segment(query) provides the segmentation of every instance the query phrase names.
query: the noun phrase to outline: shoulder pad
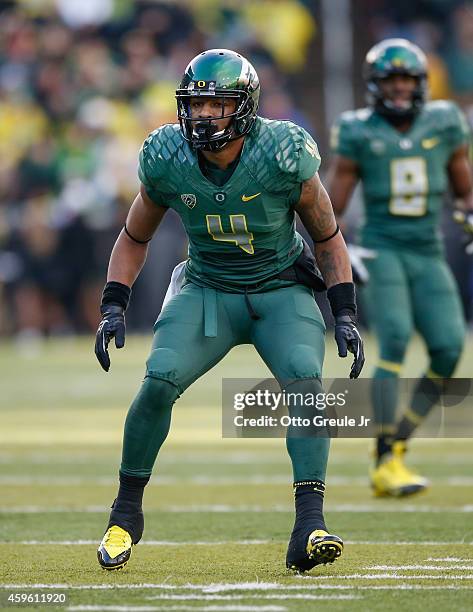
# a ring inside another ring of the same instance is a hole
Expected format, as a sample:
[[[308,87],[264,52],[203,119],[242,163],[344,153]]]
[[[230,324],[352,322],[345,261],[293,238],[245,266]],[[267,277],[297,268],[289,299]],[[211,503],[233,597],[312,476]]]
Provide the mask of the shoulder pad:
[[[369,108],[361,108],[357,109],[348,111],[341,113],[339,120],[340,123],[351,124],[364,123],[373,116],[373,110]]]
[[[278,190],[292,189],[294,185],[310,178],[319,168],[321,159],[316,143],[308,133],[301,127],[289,121],[282,121],[259,118],[252,134],[253,144],[250,148],[251,171],[261,183],[267,183],[269,191],[275,191],[276,184]]]
[[[360,142],[366,137],[364,129],[369,120],[373,115],[372,109],[368,108],[363,108],[355,110],[342,112],[337,121],[332,127],[330,135],[330,145],[332,152],[336,153],[348,158],[356,159],[358,154],[358,147]]]
[[[183,137],[180,128],[178,124],[166,124],[151,132],[144,142],[140,153],[139,174],[143,183],[156,181],[170,178],[170,172],[176,169],[182,174],[187,164],[194,164],[195,162],[192,151]]]
[[[424,109],[434,120],[436,125],[440,129],[458,125],[462,117],[462,112],[455,102],[448,100],[434,100],[426,103]]]

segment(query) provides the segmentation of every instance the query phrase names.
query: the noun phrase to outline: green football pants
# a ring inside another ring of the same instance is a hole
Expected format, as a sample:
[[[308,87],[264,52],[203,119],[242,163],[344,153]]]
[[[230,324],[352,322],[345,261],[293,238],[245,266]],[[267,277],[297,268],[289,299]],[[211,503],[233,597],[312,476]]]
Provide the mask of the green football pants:
[[[365,262],[371,276],[365,294],[370,317],[376,333],[379,345],[379,360],[374,374],[373,395],[375,418],[378,423],[394,423],[397,400],[397,380],[412,332],[415,328],[424,339],[430,359],[427,375],[433,377],[448,377],[453,374],[463,348],[465,327],[461,304],[455,282],[446,262],[440,257],[426,256],[398,250],[378,249],[376,258]],[[376,380],[384,379],[383,385],[377,385]]]
[[[155,334],[150,355],[147,361],[145,381],[127,416],[121,471],[130,475],[145,476],[150,474],[159,449],[168,434],[172,405],[179,395],[196,380],[220,361],[236,345],[253,344],[275,378],[283,384],[292,381],[291,392],[297,392],[297,380],[306,393],[311,382],[314,394],[322,391],[321,380],[325,343],[325,326],[320,312],[310,290],[300,284],[248,296],[252,307],[260,317],[257,321],[251,318],[244,294],[222,292],[188,283],[166,306],[154,327]],[[294,480],[324,480],[329,447],[328,438],[299,438],[287,436],[287,448],[293,464]]]

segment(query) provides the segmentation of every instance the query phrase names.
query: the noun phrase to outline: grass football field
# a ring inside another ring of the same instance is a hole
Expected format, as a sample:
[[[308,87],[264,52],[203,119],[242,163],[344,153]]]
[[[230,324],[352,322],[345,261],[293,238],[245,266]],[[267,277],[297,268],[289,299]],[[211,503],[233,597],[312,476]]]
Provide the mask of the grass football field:
[[[283,440],[221,439],[221,377],[266,377],[269,372],[251,347],[239,347],[188,391],[175,405],[171,433],[159,456],[153,479],[145,494],[145,534],[124,571],[104,572],[96,562],[96,547],[104,530],[116,489],[123,421],[129,404],[139,386],[151,338],[129,337],[125,350],[112,352],[112,370],[107,376],[96,363],[90,338],[48,342],[39,352],[19,352],[12,344],[0,346],[0,609],[20,609],[27,604],[8,602],[9,595],[65,594],[67,610],[153,611],[158,610],[287,612],[298,610],[364,611],[379,610],[472,610],[473,604],[473,451],[471,439],[413,441],[408,463],[432,480],[432,487],[421,496],[398,500],[373,499],[367,481],[372,445],[371,440],[334,440],[327,479],[326,516],[329,528],[347,542],[344,554],[335,564],[317,567],[304,577],[288,575],[283,564],[293,518],[290,464]],[[325,375],[333,377],[348,374],[349,364],[336,358],[334,342],[329,337]],[[411,347],[406,370],[412,376],[420,372],[426,362],[420,343],[416,340]],[[457,376],[471,376],[473,345],[471,338]],[[365,377],[371,372],[376,353],[373,341],[368,338]],[[29,603],[28,609],[53,608],[49,603]]]

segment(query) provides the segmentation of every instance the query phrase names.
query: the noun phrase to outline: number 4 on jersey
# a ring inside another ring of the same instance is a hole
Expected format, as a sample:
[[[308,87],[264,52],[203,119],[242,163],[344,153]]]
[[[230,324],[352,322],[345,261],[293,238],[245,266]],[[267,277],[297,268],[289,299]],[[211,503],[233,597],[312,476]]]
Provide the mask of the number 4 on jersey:
[[[254,249],[252,242],[254,238],[252,233],[248,231],[245,215],[241,214],[230,215],[230,223],[232,230],[231,232],[224,232],[220,215],[206,215],[206,218],[208,231],[214,240],[233,243],[244,251],[249,254],[254,254]]]

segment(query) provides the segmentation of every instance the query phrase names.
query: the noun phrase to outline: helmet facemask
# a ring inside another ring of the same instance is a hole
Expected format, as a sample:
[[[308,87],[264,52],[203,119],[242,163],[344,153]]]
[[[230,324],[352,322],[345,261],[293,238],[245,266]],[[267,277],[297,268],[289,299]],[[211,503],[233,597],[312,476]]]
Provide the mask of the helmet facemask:
[[[373,47],[367,54],[363,70],[363,74],[367,88],[367,102],[375,111],[384,116],[394,123],[398,123],[412,119],[420,112],[427,98],[427,60],[421,49],[406,39],[386,39]],[[382,86],[383,80],[396,75],[408,76],[416,80],[416,85],[412,91],[410,103],[403,105],[397,105],[385,95]]]
[[[394,122],[400,122],[414,118],[419,113],[426,101],[427,82],[426,75],[415,75],[408,72],[392,72],[384,77],[375,77],[367,81],[367,104],[372,107],[380,114],[387,117]],[[410,102],[404,106],[399,106],[395,104],[384,94],[381,84],[384,78],[388,78],[393,74],[401,74],[415,78],[416,85],[411,94]]]
[[[212,94],[208,91],[197,91],[189,89],[178,89],[176,93],[178,112],[178,117],[184,137],[196,149],[201,150],[216,151],[221,149],[229,142],[239,138],[248,132],[253,122],[251,118],[253,110],[252,101],[248,93],[236,90],[214,90]],[[208,99],[216,98],[221,99],[221,116],[211,117],[192,117],[190,104],[191,98],[197,97]],[[229,99],[235,100],[235,110],[225,115],[225,101]],[[216,122],[223,119],[229,120],[228,125],[220,131]]]

